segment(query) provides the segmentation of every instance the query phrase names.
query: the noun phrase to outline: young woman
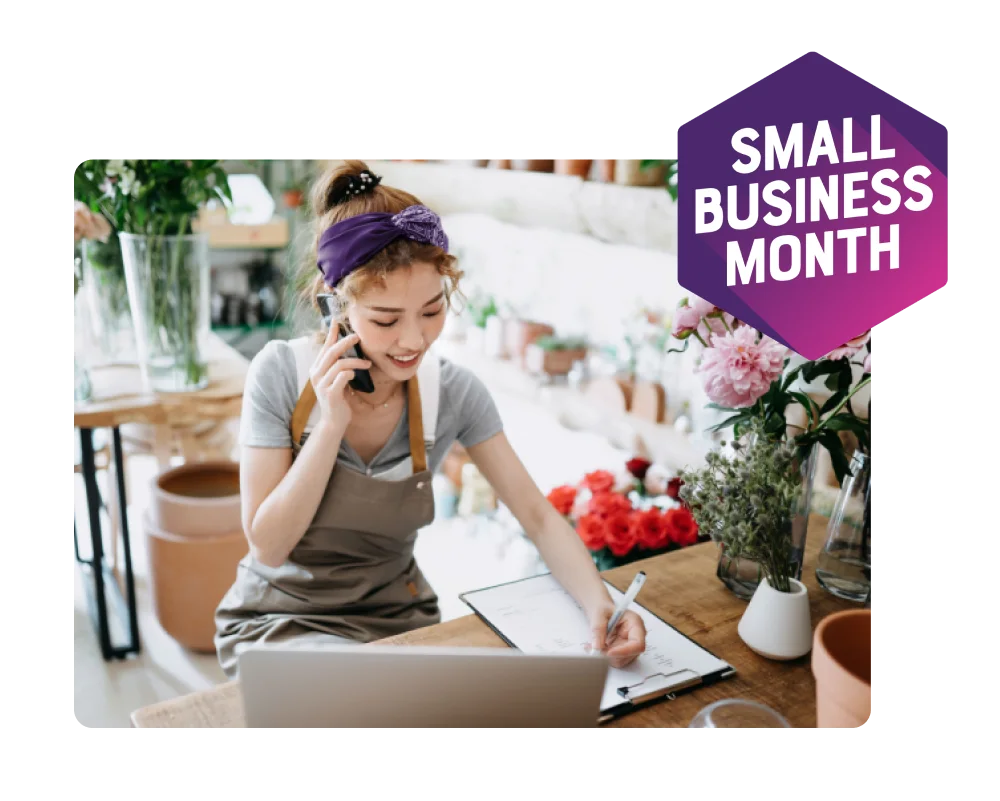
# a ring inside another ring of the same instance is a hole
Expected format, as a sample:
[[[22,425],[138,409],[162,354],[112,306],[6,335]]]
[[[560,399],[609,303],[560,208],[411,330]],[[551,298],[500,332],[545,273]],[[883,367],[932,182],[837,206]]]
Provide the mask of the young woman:
[[[216,645],[223,671],[235,678],[239,651],[254,643],[367,642],[440,621],[437,598],[413,560],[416,532],[435,518],[431,477],[455,441],[460,443],[538,548],[553,575],[581,606],[592,632],[592,645],[621,667],[645,650],[645,632],[640,617],[628,611],[607,639],[604,635],[614,606],[581,540],[540,492],[507,441],[495,405],[484,385],[470,372],[428,352],[441,331],[460,277],[438,217],[410,194],[386,186],[361,162],[353,161],[331,171],[313,188],[312,201],[317,217],[315,264],[319,269],[308,296],[315,306],[321,294],[333,294],[334,318],[327,333],[268,344],[252,362],[247,377],[241,423],[242,524],[250,545],[233,586],[218,607]],[[360,386],[366,370],[374,386]]]

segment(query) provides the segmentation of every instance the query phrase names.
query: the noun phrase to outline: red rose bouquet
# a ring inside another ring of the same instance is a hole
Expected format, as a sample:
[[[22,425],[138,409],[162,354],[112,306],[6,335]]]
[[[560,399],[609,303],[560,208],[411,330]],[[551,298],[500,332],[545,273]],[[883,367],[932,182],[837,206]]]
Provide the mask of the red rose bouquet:
[[[599,569],[606,569],[707,540],[701,536],[694,518],[679,494],[681,480],[662,467],[645,459],[637,457],[626,462],[624,471],[617,473],[605,470],[597,470],[586,474],[578,484],[558,486],[549,493],[548,500],[570,522],[592,555]]]

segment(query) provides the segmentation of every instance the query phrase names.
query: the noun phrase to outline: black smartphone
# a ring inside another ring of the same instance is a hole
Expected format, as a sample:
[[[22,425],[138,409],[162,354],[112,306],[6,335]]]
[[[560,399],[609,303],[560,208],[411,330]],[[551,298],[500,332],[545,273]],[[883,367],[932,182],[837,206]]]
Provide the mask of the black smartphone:
[[[374,384],[369,370],[356,368],[354,377],[348,384],[357,392],[374,393]],[[329,294],[319,294],[317,298],[325,325],[329,327],[332,323],[333,317],[333,296]],[[347,350],[342,358],[351,358],[368,359],[358,343]],[[339,324],[341,338],[353,333],[345,323]]]

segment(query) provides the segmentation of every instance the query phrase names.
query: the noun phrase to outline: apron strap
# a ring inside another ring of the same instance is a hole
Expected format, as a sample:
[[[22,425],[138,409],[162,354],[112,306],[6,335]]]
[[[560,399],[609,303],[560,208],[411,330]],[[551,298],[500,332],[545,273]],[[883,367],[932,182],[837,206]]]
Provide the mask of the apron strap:
[[[427,467],[427,462],[424,437],[423,420],[421,399],[417,377],[407,380],[409,425],[409,434],[410,448],[414,474],[425,471]]]
[[[407,381],[409,428],[409,440],[414,473],[422,472],[427,469],[427,462],[421,400],[418,381],[415,376]],[[293,442],[301,446],[301,440],[308,420],[317,402],[316,396],[311,381],[307,380],[294,408],[290,425]]]
[[[318,401],[311,380],[307,380],[294,408],[290,425],[292,439],[295,444],[301,445],[301,439],[312,411]]]

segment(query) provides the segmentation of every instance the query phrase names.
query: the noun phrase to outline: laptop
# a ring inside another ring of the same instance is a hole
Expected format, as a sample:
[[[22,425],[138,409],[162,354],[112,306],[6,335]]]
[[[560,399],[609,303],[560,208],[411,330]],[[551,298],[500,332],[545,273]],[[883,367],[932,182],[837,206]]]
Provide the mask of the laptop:
[[[597,724],[608,665],[603,654],[525,654],[511,649],[360,645],[316,645],[294,647],[277,645],[249,648],[239,655],[240,683],[247,727],[589,727]]]

